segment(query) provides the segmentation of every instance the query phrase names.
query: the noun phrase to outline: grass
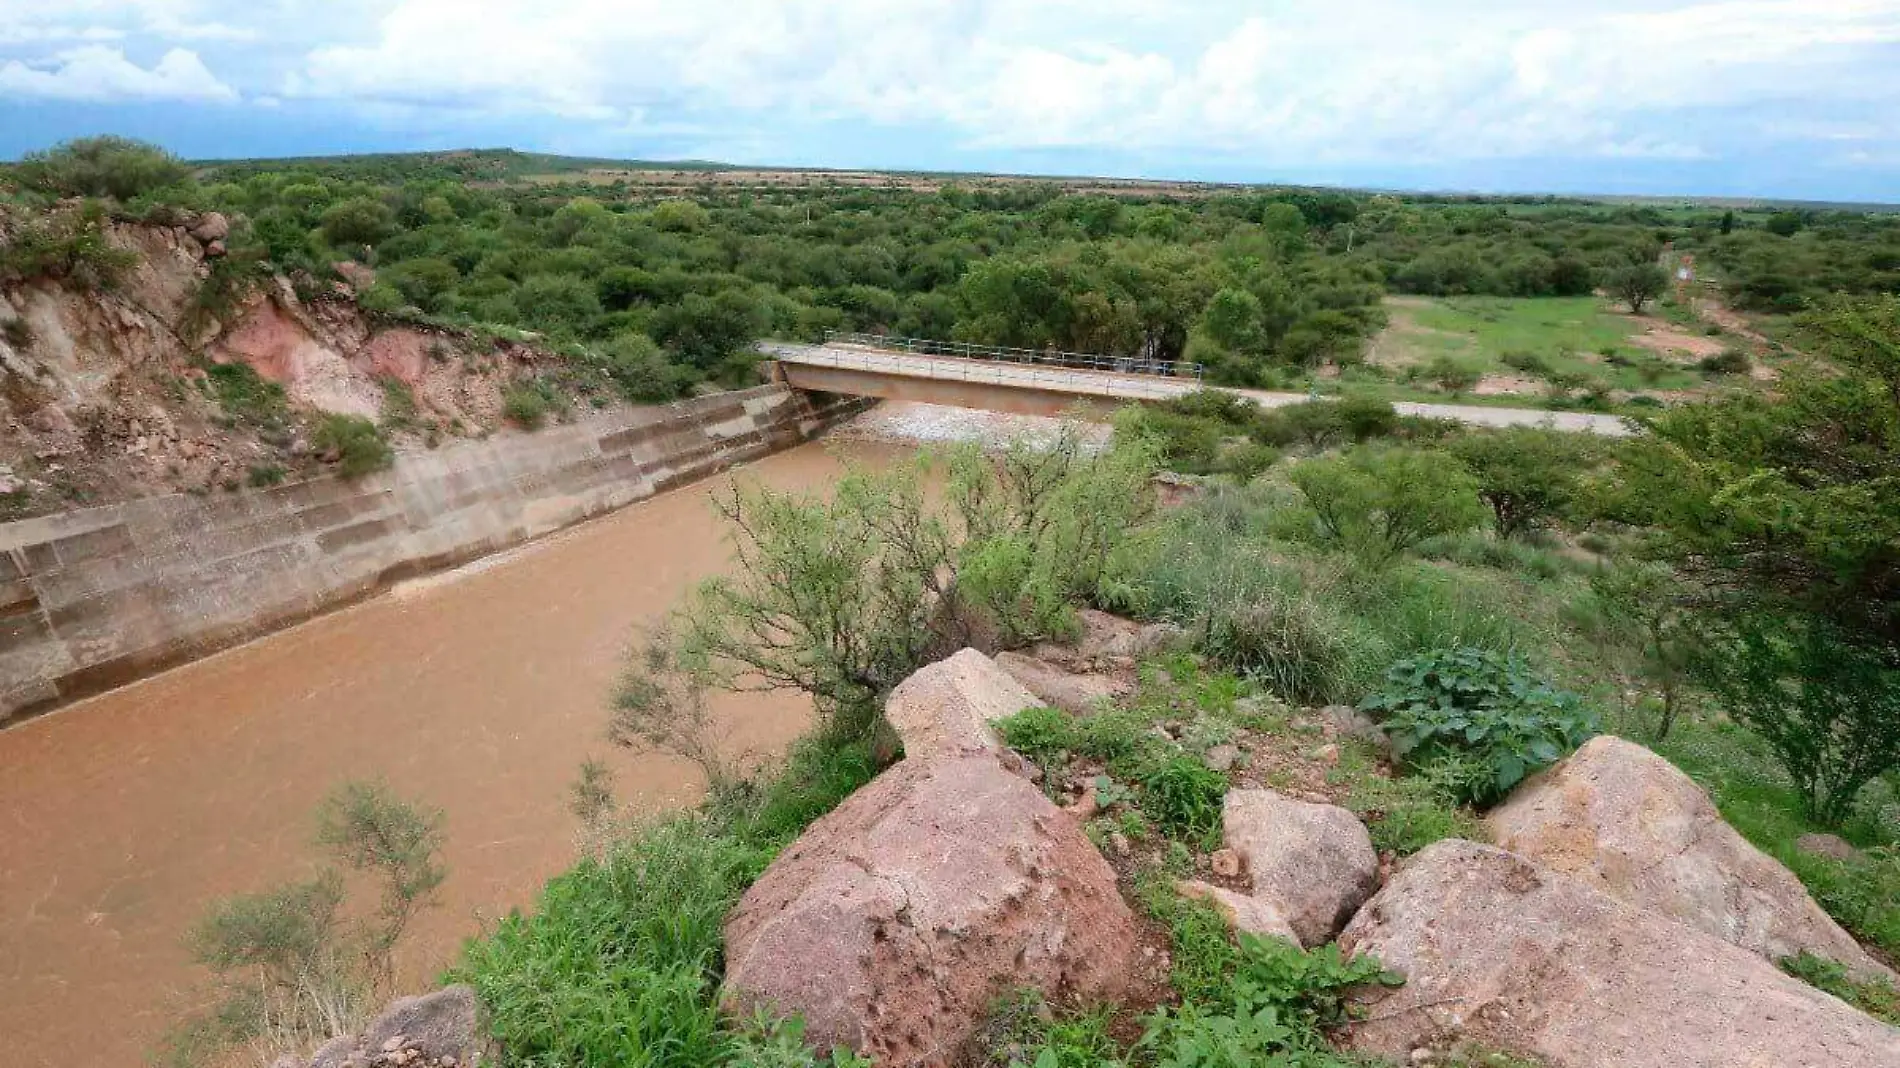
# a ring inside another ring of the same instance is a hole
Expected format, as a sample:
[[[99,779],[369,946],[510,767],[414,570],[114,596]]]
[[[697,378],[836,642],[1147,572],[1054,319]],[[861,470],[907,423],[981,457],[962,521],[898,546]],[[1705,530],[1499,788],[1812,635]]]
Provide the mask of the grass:
[[[1550,298],[1453,297],[1409,300],[1401,311],[1416,327],[1395,326],[1375,347],[1383,363],[1425,366],[1436,358],[1464,363],[1485,374],[1513,374],[1586,389],[1592,384],[1633,392],[1688,389],[1705,384],[1705,375],[1677,366],[1630,343],[1633,322],[1596,297]],[[1538,404],[1539,396],[1519,394],[1508,398],[1521,406]]]
[[[678,1068],[751,1063],[814,1064],[815,1060],[767,1060],[760,1054],[775,1049],[790,1057],[803,1048],[775,1029],[723,1016],[717,1002],[723,963],[723,922],[732,905],[784,845],[873,776],[875,763],[864,746],[827,747],[808,742],[795,750],[782,773],[770,782],[742,784],[712,797],[699,809],[636,829],[549,883],[532,913],[513,913],[488,934],[469,943],[450,979],[472,983],[490,1012],[490,1033],[508,1049],[510,1064]]]

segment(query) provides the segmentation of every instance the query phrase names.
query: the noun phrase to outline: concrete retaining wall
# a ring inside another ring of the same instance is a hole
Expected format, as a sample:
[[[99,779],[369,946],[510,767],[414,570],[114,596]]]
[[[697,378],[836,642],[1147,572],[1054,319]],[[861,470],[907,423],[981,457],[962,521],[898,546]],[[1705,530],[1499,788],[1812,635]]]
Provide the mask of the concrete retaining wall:
[[[874,402],[766,386],[661,407],[614,413],[524,436],[455,444],[428,452],[402,455],[393,469],[352,482],[332,478],[226,495],[156,497],[0,525],[0,723],[112,687],[317,614],[376,591],[395,580],[475,558],[802,441]]]

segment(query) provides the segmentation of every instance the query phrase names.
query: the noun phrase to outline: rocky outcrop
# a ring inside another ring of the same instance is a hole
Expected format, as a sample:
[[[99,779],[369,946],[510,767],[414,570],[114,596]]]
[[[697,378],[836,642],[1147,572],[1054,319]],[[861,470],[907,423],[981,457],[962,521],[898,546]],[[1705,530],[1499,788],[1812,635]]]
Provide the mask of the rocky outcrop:
[[[1729,827],[1701,787],[1670,763],[1637,744],[1603,735],[1525,784],[1488,818],[1495,843],[1540,865],[1579,877],[1618,899],[1690,925],[1774,961],[1806,951],[1834,959],[1862,976],[1891,976],[1812,900],[1796,876]]]
[[[1132,675],[1078,674],[1024,654],[1003,651],[995,659],[997,664],[1041,702],[1079,716],[1090,714],[1134,690]]]
[[[1576,878],[1539,867],[1502,849],[1448,839],[1419,852],[1358,914],[1339,939],[1348,952],[1373,955],[1408,981],[1382,997],[1346,1035],[1354,1048],[1394,1058],[1464,1040],[1537,1058],[1552,1068],[1889,1068],[1900,1066],[1900,1033],[1788,976],[1751,952],[1662,915],[1633,907]]]
[[[1078,611],[1079,636],[1071,642],[1045,642],[1037,644],[1028,652],[1036,659],[1073,673],[1100,674],[1131,670],[1141,658],[1157,655],[1175,647],[1182,640],[1182,631],[1171,624],[1142,624],[1093,609]]]
[[[358,1035],[338,1037],[320,1048],[308,1063],[308,1068],[465,1068],[485,1062],[486,1042],[478,1027],[478,1007],[473,989],[459,984],[425,995],[397,999]],[[279,1062],[285,1068],[294,1068],[287,1062]]]
[[[1378,886],[1379,861],[1366,829],[1352,813],[1340,807],[1294,800],[1263,788],[1229,791],[1223,807],[1224,843],[1243,859],[1251,887],[1250,897],[1267,905],[1283,917],[1304,947],[1327,943]]]
[[[898,763],[814,825],[767,869],[727,920],[727,989],[738,1010],[802,1014],[807,1041],[821,1050],[848,1045],[884,1065],[948,1064],[975,1031],[998,996],[1023,986],[1095,1003],[1115,998],[1133,972],[1134,919],[1117,892],[1115,875],[1074,822],[1027,781],[1004,770],[994,754],[926,752]],[[960,686],[932,686],[952,701],[967,699]]]
[[[922,759],[1000,748],[1001,744],[989,724],[1040,703],[991,659],[972,649],[964,649],[948,658],[920,669],[896,687],[887,700],[884,717],[902,740],[907,759]]]

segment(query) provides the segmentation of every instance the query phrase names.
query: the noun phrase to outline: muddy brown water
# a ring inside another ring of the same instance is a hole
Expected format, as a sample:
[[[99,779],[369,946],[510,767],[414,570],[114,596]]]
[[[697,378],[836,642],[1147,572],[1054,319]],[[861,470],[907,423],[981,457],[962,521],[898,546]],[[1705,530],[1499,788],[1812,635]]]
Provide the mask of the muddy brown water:
[[[539,541],[0,733],[0,1062],[13,1067],[139,1064],[204,979],[182,947],[182,936],[211,900],[311,873],[319,856],[310,842],[314,806],[342,779],[382,776],[404,794],[446,811],[448,877],[439,908],[416,923],[401,969],[407,984],[426,984],[482,924],[532,900],[541,883],[576,859],[575,823],[566,792],[584,758],[600,757],[615,769],[620,798],[650,810],[696,800],[699,777],[679,761],[617,752],[604,741],[606,701],[630,640],[694,582],[729,566],[729,551],[708,496],[729,481],[721,475]],[[716,705],[728,749],[776,752],[808,722],[809,703],[794,696],[749,694]],[[737,472],[778,488],[823,489],[839,475],[845,458],[882,464],[901,451],[893,445],[808,443]]]

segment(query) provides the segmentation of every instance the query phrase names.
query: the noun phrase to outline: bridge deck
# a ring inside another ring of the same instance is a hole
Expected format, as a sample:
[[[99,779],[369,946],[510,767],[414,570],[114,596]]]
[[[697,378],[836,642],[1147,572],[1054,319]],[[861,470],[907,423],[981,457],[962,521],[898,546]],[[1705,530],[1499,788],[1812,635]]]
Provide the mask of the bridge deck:
[[[1198,380],[1038,364],[1009,363],[947,356],[928,356],[849,345],[805,345],[766,342],[760,351],[788,365],[841,370],[865,375],[955,383],[1037,393],[1074,395],[1078,400],[1100,398],[1135,401],[1157,401],[1188,394],[1203,387]],[[1488,426],[1543,426],[1565,431],[1594,433],[1606,436],[1628,436],[1631,427],[1620,417],[1600,414],[1437,403],[1395,402],[1394,408],[1402,414]],[[1290,405],[1311,399],[1306,394],[1213,387],[1244,396],[1266,407]]]

